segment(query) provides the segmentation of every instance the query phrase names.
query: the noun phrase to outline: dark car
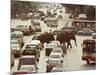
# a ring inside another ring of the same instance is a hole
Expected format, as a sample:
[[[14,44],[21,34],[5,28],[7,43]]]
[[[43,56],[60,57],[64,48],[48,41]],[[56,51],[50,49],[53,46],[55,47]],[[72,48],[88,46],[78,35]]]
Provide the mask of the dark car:
[[[65,31],[74,33],[75,35],[77,32],[77,28],[73,26],[69,27],[65,26],[62,28],[61,29],[61,30],[65,30]]]
[[[36,48],[38,47],[34,45],[35,46],[31,45],[27,46],[29,45],[27,45],[25,49],[22,51],[21,55],[23,56],[27,55],[31,55],[35,56],[37,61],[39,62],[40,52],[40,50]]]
[[[24,32],[23,33],[24,35],[28,35],[32,33],[29,27],[31,26],[28,25],[20,25],[16,26],[15,30],[18,31]]]
[[[37,63],[36,60],[34,56],[28,55],[27,56],[23,56],[19,59],[19,63],[18,63],[18,70],[20,71],[20,70],[25,70],[27,68],[28,70],[31,70],[31,71],[28,71],[28,72],[32,72],[33,71],[33,72],[37,72]],[[32,70],[34,68],[34,70]],[[28,68],[31,67],[31,68]],[[36,70],[34,71],[34,70]],[[26,72],[24,71],[26,73]],[[24,74],[24,73],[23,73]]]
[[[81,31],[78,31],[77,34],[80,35],[93,36],[91,35],[95,32],[90,29],[86,28]]]
[[[35,58],[35,56],[29,55],[24,55],[26,56],[21,56],[21,58],[19,60],[18,67],[18,71],[22,65],[35,65],[37,68],[37,62]]]

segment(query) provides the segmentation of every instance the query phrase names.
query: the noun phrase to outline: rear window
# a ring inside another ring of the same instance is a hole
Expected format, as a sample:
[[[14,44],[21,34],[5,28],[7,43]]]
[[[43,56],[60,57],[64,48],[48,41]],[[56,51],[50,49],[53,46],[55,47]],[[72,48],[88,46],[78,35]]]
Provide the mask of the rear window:
[[[21,67],[20,70],[24,70],[33,71],[33,68],[31,67]]]
[[[58,56],[60,55],[51,55],[50,58],[57,58],[57,59],[62,57]]]
[[[36,50],[24,50],[22,53],[22,55],[36,55]]]
[[[33,58],[21,58],[19,61],[20,64],[23,65],[35,65],[36,63],[35,59]]]

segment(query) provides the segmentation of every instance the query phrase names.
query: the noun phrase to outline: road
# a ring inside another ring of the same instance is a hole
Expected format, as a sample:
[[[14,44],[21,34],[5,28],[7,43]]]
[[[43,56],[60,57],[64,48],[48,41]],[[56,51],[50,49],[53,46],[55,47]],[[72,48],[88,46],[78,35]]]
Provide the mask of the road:
[[[76,47],[74,43],[74,41],[71,41],[72,46],[73,48],[67,50],[68,52],[64,57],[63,59],[64,63],[63,62],[64,68],[64,70],[67,71],[71,71],[86,70],[92,70],[96,69],[95,65],[91,64],[90,65],[86,64],[86,61],[82,61],[81,59],[82,55],[82,45],[81,45],[84,39],[93,38],[90,36],[80,36],[76,35],[77,42],[78,46]],[[61,28],[68,22],[68,26],[71,26],[72,21],[66,21],[65,19],[69,19],[68,16],[69,18],[70,14],[67,14],[63,13],[63,19],[58,21],[58,26],[57,28],[53,28],[47,27],[47,25],[42,21],[40,21],[40,25],[41,25],[42,32],[48,31],[48,33],[50,29],[55,30],[55,29],[59,29]],[[39,70],[38,68],[38,72],[46,72],[46,60],[49,58],[45,56],[45,47],[42,51],[41,49],[40,60],[38,66]],[[12,19],[11,22],[11,27],[14,27],[18,25],[29,25],[31,24],[31,20],[26,21],[22,21],[19,19]],[[32,35],[28,36],[24,36],[25,45],[33,39],[31,38],[35,35]],[[12,67],[12,71],[16,71],[17,70],[18,60],[19,59],[15,59],[15,64],[13,68]]]

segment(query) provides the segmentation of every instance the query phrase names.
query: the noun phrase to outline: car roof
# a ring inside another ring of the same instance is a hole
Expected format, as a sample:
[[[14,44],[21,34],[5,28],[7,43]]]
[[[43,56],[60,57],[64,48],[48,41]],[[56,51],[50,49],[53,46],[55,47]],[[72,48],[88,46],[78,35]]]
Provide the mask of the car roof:
[[[51,52],[50,56],[53,55],[60,55],[61,57],[61,53],[53,53]]]
[[[31,55],[24,55],[26,56],[21,56],[21,58],[35,58],[35,56]]]
[[[10,34],[23,34],[23,32],[19,31],[15,31]]]

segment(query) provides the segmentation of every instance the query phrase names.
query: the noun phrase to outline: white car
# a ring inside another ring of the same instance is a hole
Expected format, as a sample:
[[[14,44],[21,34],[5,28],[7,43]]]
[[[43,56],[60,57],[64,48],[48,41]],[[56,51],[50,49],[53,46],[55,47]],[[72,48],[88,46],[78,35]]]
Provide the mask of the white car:
[[[61,66],[63,66],[63,59],[61,53],[51,53],[49,58],[47,62],[47,71],[45,72],[49,72],[53,69],[52,68],[58,65]]]
[[[50,43],[46,45],[45,50],[46,51],[45,54],[47,56],[49,56],[53,48],[55,48],[59,46],[55,43]]]
[[[26,45],[28,45],[32,46],[30,45],[34,46],[32,45],[37,46],[37,48],[41,50],[42,49],[42,45],[40,41],[38,40],[32,40],[31,42]]]
[[[24,35],[23,37],[23,32],[19,31],[15,31],[11,33],[11,40],[19,40],[17,41],[21,44],[21,48],[24,44],[24,39],[23,41]]]
[[[61,48],[59,46],[58,48],[54,48],[51,53],[61,53],[62,57],[64,57],[64,54]]]
[[[63,63],[63,59],[61,53],[51,53],[49,58],[48,61],[49,64],[60,65]]]
[[[11,44],[19,44],[19,45],[21,49],[21,45],[18,40],[14,39],[12,41],[11,39]]]
[[[64,68],[61,66],[55,66],[57,67],[53,67],[51,71],[52,72],[64,72]]]
[[[21,55],[21,51],[20,44],[11,44],[11,48],[12,52],[13,53],[15,57],[20,57]]]

